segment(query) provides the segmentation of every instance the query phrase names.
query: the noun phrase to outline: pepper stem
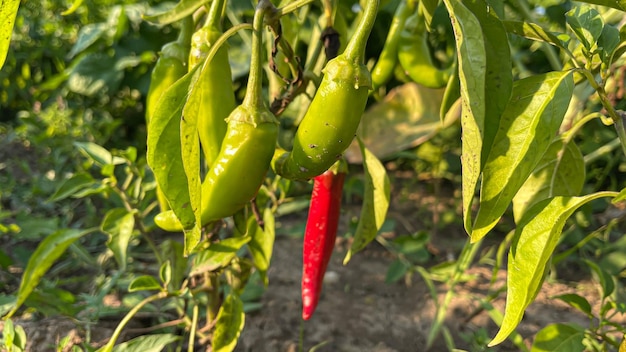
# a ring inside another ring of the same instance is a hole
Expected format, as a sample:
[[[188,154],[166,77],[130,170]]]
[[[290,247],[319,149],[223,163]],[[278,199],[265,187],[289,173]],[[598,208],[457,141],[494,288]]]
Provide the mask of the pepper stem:
[[[262,60],[261,56],[262,50],[262,31],[264,23],[264,16],[268,9],[274,6],[272,4],[269,0],[260,0],[256,8],[254,15],[253,21],[252,54],[247,89],[242,105],[249,107],[260,107],[264,106],[262,95]]]
[[[226,0],[213,0],[210,7],[205,24],[205,27],[212,27],[216,29],[221,31],[222,27],[222,15],[226,4]]]
[[[364,63],[365,51],[367,42],[375,21],[378,10],[379,0],[366,0],[366,3],[363,16],[360,21],[351,39],[348,43],[343,55],[350,60],[360,63]]]
[[[193,34],[194,28],[194,24],[192,16],[188,16],[183,18],[181,22],[181,28],[179,34],[177,38],[177,43],[184,47],[190,47],[191,38]]]

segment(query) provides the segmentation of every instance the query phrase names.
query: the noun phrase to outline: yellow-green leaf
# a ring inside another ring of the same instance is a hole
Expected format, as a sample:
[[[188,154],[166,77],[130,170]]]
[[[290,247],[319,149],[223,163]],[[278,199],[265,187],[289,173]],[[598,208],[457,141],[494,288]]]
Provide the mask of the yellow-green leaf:
[[[492,147],[483,171],[479,208],[471,234],[471,238],[474,243],[482,238],[495,226],[510,204],[514,196],[541,160],[561,124],[573,92],[574,83],[572,71],[559,71],[529,77],[515,82],[511,99],[504,112]]]
[[[525,310],[535,298],[540,289],[543,282],[549,261],[555,249],[566,220],[582,205],[598,198],[616,196],[617,192],[599,192],[580,197],[556,197],[544,200],[536,204],[526,212],[517,227],[509,255],[508,260],[507,289],[507,297],[503,321],[499,331],[488,346],[494,346],[504,341],[515,329],[521,320]]]
[[[243,310],[243,303],[239,297],[234,293],[230,293],[225,299],[218,313],[215,329],[212,341],[212,351],[217,352],[232,352],[236,346],[239,336],[245,324],[245,316]]]
[[[348,263],[352,256],[361,250],[375,238],[385,219],[389,205],[390,199],[390,182],[384,166],[362,143],[359,138],[359,143],[363,154],[365,179],[364,199],[359,220],[352,245],[344,260],[344,265]]]

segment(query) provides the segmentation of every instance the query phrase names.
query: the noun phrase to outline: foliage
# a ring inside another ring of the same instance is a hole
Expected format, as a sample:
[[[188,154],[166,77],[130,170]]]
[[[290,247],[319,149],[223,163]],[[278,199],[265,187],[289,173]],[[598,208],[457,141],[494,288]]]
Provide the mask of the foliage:
[[[198,77],[222,43],[228,43],[236,99],[244,100],[248,78],[264,89],[258,98],[280,119],[278,146],[288,151],[324,72],[330,40],[321,33],[325,26],[334,25],[340,39],[352,37],[365,1],[282,2],[266,14],[265,51],[251,50],[249,26],[255,11],[247,1],[230,0],[218,17],[227,31],[194,68],[164,92],[157,106],[162,110],[147,129],[143,101],[150,83],[150,73],[163,45],[174,40],[184,18],[193,18],[199,28],[214,2],[183,0],[176,4],[117,1],[76,1],[68,10],[66,1],[46,0],[38,4],[24,1],[18,12],[6,61],[0,72],[2,118],[0,148],[0,185],[0,234],[7,245],[0,248],[0,268],[23,267],[21,282],[14,277],[0,284],[0,315],[5,316],[2,346],[9,351],[25,350],[26,334],[12,319],[21,313],[80,316],[87,332],[105,316],[123,317],[109,340],[98,351],[156,350],[211,345],[215,351],[233,351],[245,323],[245,313],[261,306],[257,301],[268,283],[277,217],[308,203],[298,191],[309,186],[269,171],[255,198],[224,219],[201,223],[200,176],[205,176],[213,166],[199,155],[195,110],[188,105],[199,92]],[[467,271],[476,260],[501,270],[508,251],[507,284],[479,302],[501,329],[492,339],[483,330],[464,337],[476,351],[510,340],[519,350],[528,350],[516,328],[546,279],[554,279],[561,268],[573,264],[590,270],[600,290],[601,308],[594,312],[587,298],[576,294],[554,296],[588,317],[589,326],[555,322],[536,333],[531,351],[605,350],[619,347],[625,329],[611,320],[626,311],[622,302],[624,259],[623,215],[613,215],[607,209],[623,207],[626,140],[623,97],[626,32],[621,21],[626,7],[621,1],[592,1],[390,0],[382,3],[364,54],[369,71],[385,59],[387,77],[378,77],[357,134],[363,142],[353,144],[344,154],[349,163],[363,165],[361,216],[355,224],[345,264],[375,238],[396,258],[388,269],[386,280],[391,283],[420,274],[437,304],[437,313],[427,339],[429,347],[441,333],[450,351],[456,347],[444,320],[456,286],[468,280]],[[430,231],[410,231],[390,239],[379,234],[396,225],[387,215],[392,187],[385,165],[414,170],[417,183],[427,179],[437,191],[443,182],[460,183],[462,217],[433,218]],[[429,244],[441,227],[463,225],[469,236],[457,260],[432,266]],[[156,194],[163,189],[184,234],[166,235],[154,225],[159,210]],[[140,310],[148,316],[155,332],[116,345],[124,329]],[[384,40],[399,5],[416,12],[400,34]],[[255,63],[246,61],[252,52],[263,58],[264,75],[260,82],[247,77]],[[405,67],[409,61],[427,65],[438,78],[436,83]],[[10,33],[13,8],[2,2],[0,33]],[[406,39],[418,27],[423,57],[415,59]],[[506,290],[505,312],[497,311],[489,302]],[[121,307],[106,306],[104,296],[118,296]],[[449,289],[440,301],[435,282],[444,282]],[[162,138],[147,138],[147,131],[159,130]],[[495,248],[485,244],[486,237],[498,241]],[[84,341],[84,350],[93,350],[93,341]],[[74,281],[88,280],[88,284],[77,288]],[[399,59],[388,50],[404,50]],[[0,57],[9,43],[2,38]],[[389,45],[396,36],[405,44]]]

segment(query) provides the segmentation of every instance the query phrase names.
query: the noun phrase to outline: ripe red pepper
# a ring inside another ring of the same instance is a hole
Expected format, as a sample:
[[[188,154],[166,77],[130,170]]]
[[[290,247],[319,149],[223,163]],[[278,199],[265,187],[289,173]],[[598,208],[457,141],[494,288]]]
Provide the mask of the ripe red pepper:
[[[321,291],[323,278],[334,248],[340,212],[342,190],[345,177],[345,165],[343,169],[333,167],[319,176],[314,177],[314,183],[307,222],[305,230],[303,252],[302,299],[303,306],[302,315],[304,320],[308,320],[316,309]]]

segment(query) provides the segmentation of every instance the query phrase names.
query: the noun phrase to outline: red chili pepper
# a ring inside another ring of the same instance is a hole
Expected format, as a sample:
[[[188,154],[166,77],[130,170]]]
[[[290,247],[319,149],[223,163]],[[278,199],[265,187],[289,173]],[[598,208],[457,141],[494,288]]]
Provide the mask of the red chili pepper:
[[[305,230],[303,253],[302,300],[303,305],[302,316],[304,320],[308,320],[316,309],[321,291],[323,278],[334,248],[340,212],[342,190],[345,177],[345,170],[338,170],[334,167],[314,178],[314,183],[307,222]]]

